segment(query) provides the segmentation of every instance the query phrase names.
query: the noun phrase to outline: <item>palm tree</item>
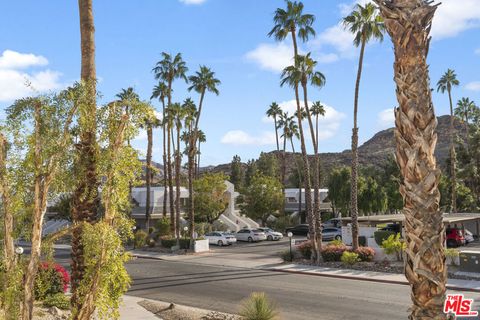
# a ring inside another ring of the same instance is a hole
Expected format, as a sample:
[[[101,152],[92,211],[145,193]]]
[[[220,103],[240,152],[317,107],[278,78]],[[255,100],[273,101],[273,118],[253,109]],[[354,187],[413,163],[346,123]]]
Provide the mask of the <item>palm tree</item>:
[[[289,66],[284,69],[281,76],[281,80],[280,84],[282,87],[286,84],[294,88],[297,107],[297,116],[300,139],[304,173],[306,213],[309,226],[309,231],[310,237],[315,254],[317,252],[315,236],[315,229],[316,231],[312,208],[311,194],[310,169],[308,159],[308,155],[306,150],[305,137],[303,130],[302,120],[303,118],[302,109],[300,106],[299,92],[298,87],[300,82],[299,73],[296,66]]]
[[[167,160],[166,139],[166,128],[160,121],[160,125],[162,126],[162,130],[163,136],[162,134],[163,156],[162,154],[163,162],[163,183],[164,188],[163,207],[163,215],[165,218],[167,214],[166,209],[167,211],[168,187]],[[168,86],[164,82],[160,82],[159,84],[154,87],[152,94],[151,99],[157,98],[161,101],[162,105],[162,119],[164,119],[166,111],[165,110],[165,98],[168,94]]]
[[[317,150],[318,148],[319,134],[319,125],[318,127],[319,120],[319,116],[325,116],[326,111],[325,110],[324,106],[322,105],[320,101],[315,101],[312,105],[310,109],[311,116],[315,116],[315,141],[317,145]]]
[[[285,185],[286,165],[286,160],[285,162],[286,154],[286,143],[288,138],[286,134],[284,133],[288,130],[288,126],[291,121],[292,121],[294,116],[290,116],[289,117],[288,112],[282,112],[280,111],[278,123],[276,120],[276,132],[281,128],[283,129],[283,133],[281,137],[283,137],[282,161],[281,180],[283,188],[283,192],[285,192]]]
[[[188,82],[186,75],[188,68],[182,58],[181,53],[177,53],[173,58],[169,53],[162,52],[163,59],[157,62],[153,70],[156,79],[166,83],[167,87],[166,93],[167,95],[167,107],[171,107],[172,95],[172,85],[174,80],[178,79],[182,79],[186,82]],[[175,219],[173,191],[172,168],[171,155],[171,151],[170,147],[171,143],[171,126],[165,129],[167,131],[167,166],[169,190],[170,195],[169,199],[171,222],[171,230],[176,231]]]
[[[370,40],[376,40],[383,41],[383,33],[385,28],[381,16],[379,16],[377,8],[372,3],[368,3],[364,6],[357,4],[351,14],[342,19],[344,27],[349,29],[349,31],[355,35],[353,43],[356,47],[360,47],[360,52],[355,89],[354,106],[354,122],[352,132],[352,154],[351,177],[351,207],[352,229],[352,246],[354,250],[358,248],[358,189],[358,128],[357,123],[358,103],[360,83],[362,72],[365,47]]]
[[[271,38],[272,35],[278,41],[284,41],[290,34],[292,38],[294,53],[293,59],[295,65],[298,54],[297,35],[304,43],[308,40],[310,36],[315,36],[315,31],[312,26],[315,20],[315,16],[311,14],[303,14],[304,4],[301,2],[286,0],[287,9],[277,8],[273,16],[274,26],[268,34]],[[310,233],[312,240],[312,245],[315,245],[314,236],[315,227],[312,215],[312,209],[310,187],[310,170],[308,158],[305,145],[305,139],[300,119],[302,118],[298,87],[300,80],[295,78],[293,72],[289,66],[283,70],[281,85],[287,84],[293,88],[295,92],[297,107],[297,113],[302,153],[304,165],[305,187],[306,191],[306,211],[309,221]]]
[[[282,112],[281,108],[279,106],[276,102],[272,102],[269,108],[266,113],[267,117],[270,117],[274,119],[274,122],[276,139],[277,153],[280,149],[279,146],[278,131],[277,120],[277,116],[280,116]]]
[[[287,137],[290,141],[291,146],[293,155],[295,159],[297,167],[297,172],[299,179],[299,211],[298,211],[300,216],[301,215],[302,203],[302,192],[301,187],[302,183],[301,162],[300,164],[297,160],[296,153],[294,145],[293,140],[294,137],[298,139],[299,139],[299,135],[298,126],[296,122],[292,119],[288,125],[287,126],[287,131],[286,133]]]
[[[474,101],[472,101],[468,98],[463,97],[462,99],[457,102],[457,106],[454,111],[455,116],[459,117],[463,122],[465,128],[466,140],[466,146],[467,152],[469,149],[469,121],[473,116],[475,112],[476,106]]]
[[[429,34],[433,17],[437,6],[430,1],[406,0],[402,1],[374,0],[379,6],[387,30],[393,42],[395,55],[394,76],[399,107],[395,110],[396,126],[396,156],[402,176],[400,191],[404,197],[405,235],[406,246],[404,270],[412,291],[411,296],[413,305],[410,309],[409,319],[444,319],[443,306],[445,299],[447,274],[443,244],[445,240],[445,233],[442,214],[439,209],[440,194],[438,188],[441,172],[437,168],[434,153],[437,138],[436,129],[437,123],[432,102],[427,60],[430,39]]]
[[[198,147],[196,164],[195,177],[196,178],[198,178],[198,175],[200,170],[200,166],[201,148],[201,143],[205,143],[206,141],[206,136],[205,134],[202,130],[198,130],[197,136],[198,142]]]
[[[147,131],[147,144],[146,167],[146,206],[145,227],[148,231],[150,226],[151,208],[150,209],[151,202],[151,182],[153,174],[152,171],[152,160],[153,138],[153,128],[158,128],[161,124],[161,120],[157,118],[152,111],[152,114],[146,117],[143,126]]]
[[[79,7],[81,42],[81,81],[85,85],[87,92],[86,97],[79,111],[80,122],[84,124],[80,128],[79,156],[81,175],[73,195],[72,217],[73,223],[85,222],[94,223],[97,217],[98,189],[99,181],[97,171],[97,161],[96,157],[97,151],[96,131],[97,127],[96,122],[96,83],[94,21],[93,15],[92,0],[78,0]],[[71,268],[72,280],[71,287],[72,295],[71,302],[73,308],[80,308],[81,299],[78,295],[77,289],[84,275],[83,247],[81,243],[82,232],[82,228],[76,228],[72,233],[72,247],[71,251],[72,259]]]
[[[172,153],[172,149],[171,149],[173,137],[172,134],[172,130],[171,130],[174,125],[174,114],[172,109],[172,105],[171,105],[167,107],[166,106],[164,119],[162,120],[162,124],[165,128],[167,136],[167,166],[168,188],[169,199],[170,223],[170,231],[176,235],[176,231],[177,229],[175,211],[174,203],[173,180],[173,166],[171,157]]]
[[[169,109],[171,113],[173,124],[172,128],[176,128],[177,148],[175,152],[175,186],[176,190],[175,201],[175,205],[176,217],[175,215],[176,223],[176,238],[180,240],[180,185],[181,175],[180,171],[181,167],[181,154],[180,143],[181,135],[180,133],[183,125],[183,121],[185,116],[185,107],[187,102],[182,105],[179,103],[175,103],[170,106]]]
[[[440,79],[437,83],[437,92],[445,93],[446,90],[449,98],[450,112],[450,126],[449,130],[450,140],[450,170],[452,182],[451,207],[451,212],[457,212],[456,205],[456,159],[454,141],[454,116],[452,99],[451,92],[453,86],[458,86],[459,82],[456,75],[454,70],[448,69],[445,73]]]
[[[193,181],[196,147],[199,129],[199,122],[203,105],[204,98],[207,91],[219,95],[218,86],[222,83],[215,77],[215,73],[209,68],[205,66],[200,66],[200,70],[188,78],[192,85],[188,89],[189,91],[193,90],[200,94],[198,109],[189,145],[188,160],[188,164],[189,204],[189,220],[190,224],[189,228],[190,232],[191,246],[193,246],[194,230],[195,225],[194,222],[194,212]]]

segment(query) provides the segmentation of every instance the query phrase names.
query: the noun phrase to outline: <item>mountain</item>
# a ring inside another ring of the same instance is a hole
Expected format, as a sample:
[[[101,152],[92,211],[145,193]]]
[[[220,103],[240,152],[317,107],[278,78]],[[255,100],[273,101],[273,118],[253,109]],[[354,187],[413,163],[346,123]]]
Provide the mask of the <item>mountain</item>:
[[[361,166],[369,166],[380,167],[386,160],[389,156],[394,155],[395,150],[394,127],[377,132],[374,136],[359,147],[359,162]],[[445,169],[446,165],[446,160],[449,156],[449,136],[450,116],[446,115],[437,118],[438,120],[437,132],[438,138],[435,153],[439,166]],[[328,174],[334,167],[351,166],[351,150],[345,150],[341,152],[320,153],[320,157],[323,171]],[[230,164],[222,164],[214,167],[201,168],[201,171],[230,173]],[[294,153],[286,152],[287,178],[292,170],[296,170],[295,165]],[[455,133],[462,139],[465,133],[461,124],[456,118],[455,125]],[[277,156],[281,161],[281,152]],[[276,150],[269,153],[277,154]]]

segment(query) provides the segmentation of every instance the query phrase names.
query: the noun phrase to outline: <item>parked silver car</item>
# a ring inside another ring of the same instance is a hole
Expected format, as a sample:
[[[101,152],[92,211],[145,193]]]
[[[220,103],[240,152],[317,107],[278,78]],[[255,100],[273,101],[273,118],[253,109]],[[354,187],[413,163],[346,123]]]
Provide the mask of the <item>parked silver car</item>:
[[[242,229],[235,234],[235,236],[238,241],[242,241],[255,242],[262,241],[267,239],[267,237],[265,233],[258,229],[254,229],[244,228],[246,229]]]
[[[230,245],[237,242],[236,238],[232,235],[228,235],[217,231],[218,232],[211,232],[204,235],[205,239],[209,240],[209,244],[214,244],[219,246]]]
[[[324,228],[322,231],[322,241],[328,241],[337,240],[341,240],[342,238],[342,232],[340,228]]]
[[[283,238],[283,234],[279,232],[277,232],[269,228],[265,227],[258,228],[258,230],[260,230],[264,232],[266,234],[268,242],[269,241],[274,241],[279,240]]]

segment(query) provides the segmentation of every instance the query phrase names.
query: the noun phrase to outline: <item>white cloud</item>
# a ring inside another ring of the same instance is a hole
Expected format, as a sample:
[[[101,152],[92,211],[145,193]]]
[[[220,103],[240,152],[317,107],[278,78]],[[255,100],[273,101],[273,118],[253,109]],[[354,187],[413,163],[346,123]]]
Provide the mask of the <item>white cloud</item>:
[[[220,143],[233,145],[238,146],[255,146],[272,145],[276,143],[275,135],[274,132],[263,132],[258,136],[254,136],[242,130],[233,130],[227,132],[222,138]]]
[[[475,54],[480,55],[480,48],[479,48],[475,50]]]
[[[368,3],[372,1],[370,0],[356,0],[349,4],[345,3],[339,4],[338,7],[340,11],[342,17],[349,15],[353,10],[356,4],[360,4],[363,6]]]
[[[453,37],[466,30],[480,27],[480,8],[478,0],[443,0],[441,5],[438,8],[435,14],[432,25],[432,38],[436,40],[444,38]]]
[[[48,60],[43,56],[39,56],[29,53],[30,54],[21,53],[10,50],[5,50],[0,57],[0,69],[21,69],[33,66],[44,66],[48,64]]]
[[[381,111],[377,116],[377,122],[380,128],[385,129],[395,126],[394,125],[395,120],[394,109],[392,108],[388,109],[386,109]]]
[[[465,89],[472,91],[480,91],[480,81],[475,81],[471,82],[467,84],[466,83]]]
[[[328,105],[323,104],[326,112],[324,117],[319,117],[319,140],[321,141],[326,140],[334,136],[337,132],[343,119],[345,118],[345,114]],[[290,115],[296,114],[296,100],[284,101],[286,102],[279,103],[280,108],[285,112],[286,112]],[[272,119],[265,116],[262,118],[262,122],[267,123],[273,123],[273,119]],[[308,123],[306,119],[301,123],[304,123],[304,129],[306,133],[306,136],[308,136]],[[303,106],[304,101],[300,101],[301,105]],[[311,107],[312,102],[307,102]]]
[[[0,101],[11,101],[29,95],[56,89],[61,87],[59,80],[61,74],[58,72],[47,70],[31,74],[26,73],[15,70],[0,70]]]
[[[47,69],[40,71],[33,72],[25,71],[19,71],[19,69],[27,69],[31,67],[39,67],[47,65],[48,61],[45,57],[32,54],[27,54],[9,50],[5,50],[0,57],[0,101],[10,101],[30,95],[60,88],[62,85],[59,80],[61,73]]]
[[[185,4],[188,5],[198,5],[203,3],[207,0],[179,0],[180,2]]]
[[[256,63],[263,69],[276,72],[280,72],[286,67],[292,64],[293,60],[293,48],[290,46],[282,42],[277,44],[261,44],[255,49],[247,53],[245,56],[247,59]]]

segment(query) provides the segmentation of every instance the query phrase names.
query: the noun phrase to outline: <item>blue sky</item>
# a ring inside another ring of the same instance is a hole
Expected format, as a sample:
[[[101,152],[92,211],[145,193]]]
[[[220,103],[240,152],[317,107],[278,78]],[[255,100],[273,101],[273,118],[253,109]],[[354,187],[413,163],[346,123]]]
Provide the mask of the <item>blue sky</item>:
[[[149,99],[155,82],[151,70],[163,51],[182,54],[192,74],[201,64],[211,67],[222,82],[219,96],[207,95],[200,125],[207,135],[207,142],[202,147],[202,166],[229,162],[236,153],[245,161],[257,157],[261,151],[272,151],[275,147],[273,124],[263,115],[273,100],[292,112],[294,95],[291,89],[279,87],[280,70],[291,62],[292,51],[290,40],[280,44],[266,36],[272,27],[272,18],[275,8],[285,6],[281,0],[149,0],[132,1],[94,0],[97,54],[96,59],[102,103],[108,101],[123,88],[133,86],[143,99]],[[38,92],[60,89],[79,79],[80,63],[78,9],[76,1],[40,1],[27,0],[2,2],[0,19],[0,112],[15,99],[33,93],[24,85],[27,79]],[[301,52],[312,52],[312,56],[319,61],[318,68],[327,78],[327,85],[321,90],[310,88],[309,101],[321,101],[328,106],[326,118],[321,121],[321,152],[342,151],[349,148],[352,122],[353,97],[358,55],[358,50],[352,46],[352,37],[339,26],[342,16],[350,11],[356,1],[350,0],[328,1],[304,0],[305,11],[316,16],[314,27],[317,33],[316,38],[301,46]],[[468,96],[480,105],[480,7],[477,0],[443,0],[434,21],[429,59],[432,87],[447,68],[455,69],[461,84],[453,93],[454,100]],[[391,41],[387,36],[382,44],[374,43],[367,46],[360,95],[359,116],[360,142],[364,142],[379,130],[393,126],[393,108],[396,104],[393,79],[393,55]],[[187,92],[185,84],[178,81],[174,83],[174,101],[181,101],[190,96],[198,102],[198,94]],[[448,114],[448,97],[434,92],[434,103],[437,115]],[[159,131],[155,132],[154,160],[161,160],[161,136]],[[133,144],[141,150],[145,149],[146,135],[142,132]],[[159,102],[153,104],[160,110]]]

